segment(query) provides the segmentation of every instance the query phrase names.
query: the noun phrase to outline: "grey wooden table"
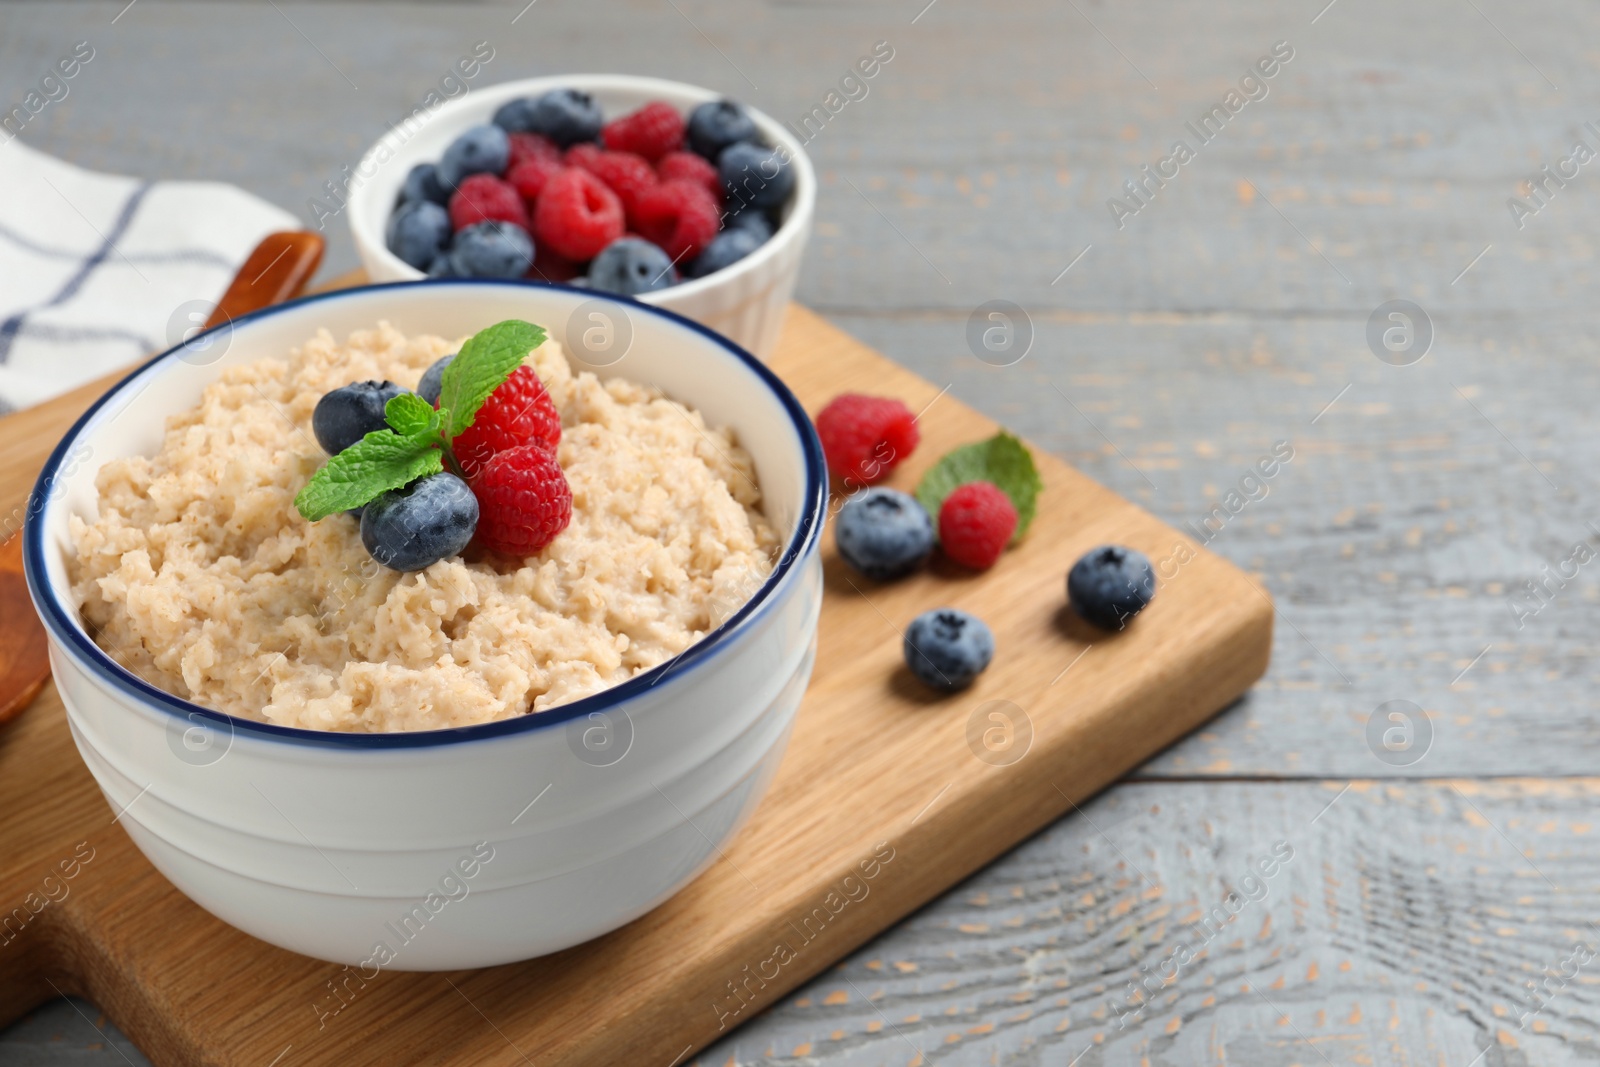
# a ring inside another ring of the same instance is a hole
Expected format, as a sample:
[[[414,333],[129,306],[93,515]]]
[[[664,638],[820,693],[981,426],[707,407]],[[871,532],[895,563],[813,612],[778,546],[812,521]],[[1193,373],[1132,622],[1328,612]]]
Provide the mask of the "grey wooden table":
[[[311,219],[306,203],[478,39],[494,43],[489,80],[568,70],[632,70],[707,84],[797,121],[880,39],[895,57],[809,144],[823,180],[800,298],[854,333],[1175,524],[1220,514],[1211,546],[1259,576],[1280,604],[1277,652],[1266,680],[1212,724],[697,1058],[701,1064],[1562,1064],[1600,1061],[1600,908],[1595,643],[1600,504],[1594,285],[1600,165],[1563,164],[1579,140],[1600,151],[1600,8],[1574,0],[1233,0],[1205,5],[1067,0],[709,3],[704,0],[415,6],[104,2],[0,8],[0,99],[10,105],[76,40],[92,40],[98,57],[25,134],[29,143],[93,168],[233,181]],[[142,1063],[90,1006],[61,1002],[0,1035],[0,1063]],[[964,338],[972,309],[995,298],[1022,306],[1035,334],[1028,357],[1002,369],[978,360]],[[1250,468],[1283,441],[1294,457],[1271,481],[1250,480]],[[1293,852],[1270,879],[1245,883],[1250,863],[1275,848]],[[355,265],[348,238],[334,229],[330,273]],[[1567,175],[1531,195],[1525,180],[1546,165]],[[1272,78],[1240,81],[1280,41]],[[1383,307],[1410,300],[1412,334]]]

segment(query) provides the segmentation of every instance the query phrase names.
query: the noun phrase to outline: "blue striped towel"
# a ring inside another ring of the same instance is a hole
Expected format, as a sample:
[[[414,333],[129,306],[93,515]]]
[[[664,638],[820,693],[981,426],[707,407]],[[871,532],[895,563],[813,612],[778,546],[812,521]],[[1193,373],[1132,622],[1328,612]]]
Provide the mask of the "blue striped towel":
[[[252,248],[271,231],[301,228],[294,216],[236,187],[216,182],[163,181],[154,183],[88,171],[27,147],[14,137],[0,145],[0,413],[31,405],[178,343],[221,295]]]

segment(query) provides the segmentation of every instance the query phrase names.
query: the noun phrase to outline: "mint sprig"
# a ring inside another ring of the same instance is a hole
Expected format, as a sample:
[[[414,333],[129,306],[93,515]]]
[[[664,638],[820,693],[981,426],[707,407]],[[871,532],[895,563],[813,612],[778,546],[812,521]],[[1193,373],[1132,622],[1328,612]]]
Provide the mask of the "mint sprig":
[[[944,500],[959,486],[973,482],[988,481],[1000,488],[1010,499],[1018,514],[1018,523],[1012,539],[1013,544],[1020,539],[1033,519],[1042,482],[1029,451],[1017,437],[1003,431],[990,439],[958,447],[945,455],[922,477],[914,495],[936,523]]]
[[[471,425],[483,403],[548,336],[544,328],[518,320],[508,320],[482,330],[467,341],[443,373],[439,409],[414,393],[401,393],[385,403],[384,418],[390,429],[375,430],[328,460],[295,496],[295,507],[306,520],[315,522],[329,515],[365,505],[380,495],[447,468],[460,472],[449,446],[455,437]]]
[[[331,458],[296,496],[295,507],[309,521],[316,521],[328,515],[362,506],[385,491],[401,488],[414,480],[443,470],[442,454],[438,448],[388,430],[369,432],[360,440]]]
[[[402,393],[388,400],[385,406],[385,420],[396,433],[403,437],[436,437],[448,416],[448,410],[437,410],[419,395],[412,393]]]

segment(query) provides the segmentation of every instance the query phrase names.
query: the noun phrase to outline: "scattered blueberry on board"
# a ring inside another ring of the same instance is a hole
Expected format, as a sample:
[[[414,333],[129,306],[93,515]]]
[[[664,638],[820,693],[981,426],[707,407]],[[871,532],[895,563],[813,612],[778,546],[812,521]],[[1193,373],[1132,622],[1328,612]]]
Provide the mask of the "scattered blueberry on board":
[[[386,247],[404,262],[431,277],[533,278],[564,281],[630,297],[714,274],[747,257],[771,238],[794,191],[795,173],[787,151],[764,143],[757,125],[741,105],[726,99],[700,104],[686,116],[659,100],[608,121],[592,95],[566,87],[502,104],[489,124],[470,127],[451,142],[438,162],[417,164],[407,174],[386,229]],[[567,171],[583,171],[584,180],[560,177]]]
[[[1120,630],[1152,600],[1156,590],[1155,573],[1148,557],[1134,549],[1113,545],[1104,545],[1091,550],[1080,558],[1068,572],[1066,584],[1069,602],[1074,610],[1089,622],[1105,629]]]
[[[934,531],[932,521],[920,503],[909,494],[883,487],[873,487],[851,497],[840,510],[835,522],[835,538],[841,558],[868,578],[884,582],[909,574],[924,563],[934,549]]]
[[[948,692],[965,688],[991,663],[995,649],[993,634],[984,622],[971,614],[951,608],[940,608],[920,614],[906,630],[903,647],[905,660],[913,675],[932,688]]]
[[[392,381],[368,381],[353,383],[333,390],[321,397],[313,410],[312,425],[318,444],[331,455],[341,452],[371,432],[386,429],[385,406],[389,400],[406,391]]]

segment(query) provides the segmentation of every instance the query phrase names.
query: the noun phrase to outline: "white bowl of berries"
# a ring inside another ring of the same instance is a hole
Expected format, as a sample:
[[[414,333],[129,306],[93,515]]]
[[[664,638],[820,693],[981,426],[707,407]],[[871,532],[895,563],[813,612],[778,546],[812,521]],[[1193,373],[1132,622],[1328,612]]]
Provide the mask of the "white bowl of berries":
[[[666,80],[624,75],[575,74],[514,81],[473,92],[396,125],[368,151],[352,175],[348,205],[352,234],[367,273],[376,282],[442,277],[524,278],[586,286],[676,311],[707,325],[764,359],[774,349],[795,286],[814,211],[816,176],[799,140],[774,119],[703,88]]]

